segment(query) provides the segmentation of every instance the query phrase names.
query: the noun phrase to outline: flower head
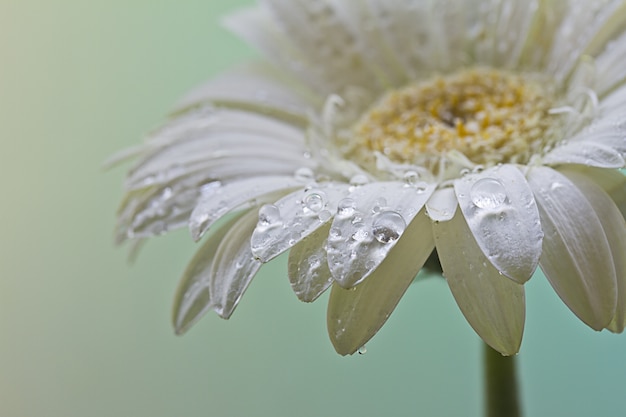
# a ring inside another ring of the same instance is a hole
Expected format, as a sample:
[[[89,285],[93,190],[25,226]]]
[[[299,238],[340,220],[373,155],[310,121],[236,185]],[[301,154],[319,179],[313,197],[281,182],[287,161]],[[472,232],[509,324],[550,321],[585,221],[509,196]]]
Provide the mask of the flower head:
[[[437,254],[450,289],[467,320],[485,342],[505,355],[519,351],[525,319],[524,285],[539,265],[559,296],[580,319],[595,330],[623,331],[626,321],[626,181],[620,170],[626,164],[626,2],[621,0],[586,1],[572,0],[392,1],[270,0],[226,18],[226,26],[262,51],[265,59],[216,78],[184,99],[165,124],[129,155],[138,159],[126,178],[126,196],[119,211],[118,238],[136,241],[188,225],[194,239],[204,241],[183,275],[174,307],[174,326],[182,333],[209,309],[228,319],[260,266],[290,249],[288,271],[292,288],[300,300],[311,302],[331,287],[327,319],[330,338],[339,354],[352,354],[378,331],[431,254]]]

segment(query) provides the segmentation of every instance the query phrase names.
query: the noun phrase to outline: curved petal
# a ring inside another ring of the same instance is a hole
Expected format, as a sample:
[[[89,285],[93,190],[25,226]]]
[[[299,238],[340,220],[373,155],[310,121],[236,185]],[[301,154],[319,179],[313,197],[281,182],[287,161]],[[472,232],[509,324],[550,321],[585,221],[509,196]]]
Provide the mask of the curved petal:
[[[600,143],[588,140],[584,141],[571,141],[563,145],[559,146],[544,156],[543,162],[548,165],[571,164],[582,164],[587,166],[591,166],[605,168],[621,168],[625,166],[625,162],[620,152],[610,146]]]
[[[218,247],[229,233],[231,229],[242,217],[242,213],[231,218],[208,236],[206,240],[190,261],[179,283],[174,300],[173,311],[173,325],[177,334],[183,334],[207,312],[211,309],[211,293],[210,288],[211,272]]]
[[[605,169],[582,166],[570,166],[567,170],[574,170],[589,177],[603,189],[611,198],[626,219],[626,176],[618,170]]]
[[[209,289],[211,296],[211,307],[223,318],[228,320],[251,281],[262,265],[253,255],[250,249],[250,236],[256,225],[258,216],[255,210],[250,210],[233,225],[217,248],[211,268],[209,279]]]
[[[313,98],[307,97],[305,92],[299,93],[303,86],[294,81],[289,80],[284,73],[280,72],[274,67],[261,62],[255,62],[227,72],[211,80],[187,94],[174,108],[174,113],[179,114],[202,105],[211,104],[233,108],[249,109],[256,112],[269,115],[298,124],[303,125],[307,122],[307,114],[310,108],[322,104]]]
[[[263,262],[267,262],[290,248],[331,220],[337,210],[337,203],[348,194],[349,185],[341,183],[324,183],[311,188],[300,189],[288,195],[274,203],[281,215],[280,221],[268,226],[264,225],[258,225],[251,237],[252,250],[256,257]]]
[[[367,280],[351,289],[344,289],[334,283],[331,292],[328,306],[327,325],[330,338],[337,352],[342,355],[353,354],[376,334],[388,318],[434,248],[430,220],[421,212],[414,219],[393,249]]]
[[[300,300],[306,302],[313,302],[332,284],[333,278],[327,263],[326,247],[330,224],[326,223],[305,238],[291,249],[289,254],[288,269],[289,278],[293,291]]]
[[[379,266],[404,232],[407,226],[421,209],[434,190],[434,185],[421,184],[413,186],[400,182],[375,182],[358,187],[345,199],[339,202],[337,213],[333,221],[328,242],[328,263],[333,276],[339,285],[345,288],[353,287],[362,281]]]
[[[543,235],[538,212],[532,192],[522,172],[513,165],[502,165],[484,171],[478,174],[467,175],[455,181],[455,189],[461,210],[478,246],[489,261],[500,273],[521,284],[530,279],[538,264],[541,252]]]
[[[518,352],[522,339],[525,317],[525,295],[523,286],[501,275],[497,269],[493,267],[476,242],[462,214],[458,211],[453,219],[447,222],[434,223],[433,228],[436,247],[445,277],[455,299],[466,319],[479,336],[490,346],[504,355],[512,355]]]
[[[601,223],[589,201],[568,178],[554,170],[546,167],[535,167],[528,172],[529,183],[535,195],[544,232],[543,251],[540,260],[540,267],[559,296],[565,303],[582,321],[595,330],[600,330],[606,327],[614,316],[616,304],[616,275],[610,247]]]
[[[621,333],[626,326],[626,222],[620,211],[607,193],[590,178],[576,171],[560,171],[564,174],[572,181],[587,198],[601,222],[609,244],[615,268],[616,278],[617,301],[615,314],[612,320],[607,327],[611,332]]]
[[[458,201],[453,188],[450,187],[436,190],[426,203],[427,215],[434,221],[448,221],[452,219],[458,205]]]
[[[211,188],[202,194],[189,219],[189,227],[194,240],[199,240],[215,221],[231,211],[245,204],[253,203],[262,196],[283,191],[287,192],[292,189],[303,186],[302,182],[294,177],[282,176],[269,176],[257,178],[251,178]]]

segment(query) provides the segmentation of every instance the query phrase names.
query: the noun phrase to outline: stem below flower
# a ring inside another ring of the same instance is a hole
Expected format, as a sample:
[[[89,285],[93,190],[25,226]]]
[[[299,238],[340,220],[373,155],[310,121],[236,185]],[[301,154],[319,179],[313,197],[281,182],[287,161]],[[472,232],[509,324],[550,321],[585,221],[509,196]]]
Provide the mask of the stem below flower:
[[[486,417],[522,417],[521,409],[518,397],[518,390],[516,376],[515,356],[505,357],[484,343],[484,346],[485,397]]]

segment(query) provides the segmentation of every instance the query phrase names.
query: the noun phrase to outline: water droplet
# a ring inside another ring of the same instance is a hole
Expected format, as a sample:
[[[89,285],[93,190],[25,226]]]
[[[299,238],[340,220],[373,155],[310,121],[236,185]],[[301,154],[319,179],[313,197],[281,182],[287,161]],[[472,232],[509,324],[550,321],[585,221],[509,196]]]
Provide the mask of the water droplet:
[[[356,203],[353,199],[347,198],[346,198],[339,201],[337,210],[337,214],[344,217],[348,217],[354,214],[354,213],[356,209]]]
[[[367,226],[363,223],[357,223],[353,225],[355,229],[355,230],[352,235],[352,239],[358,242],[361,242],[366,240],[369,236],[369,231],[367,230]]]
[[[315,176],[314,172],[309,168],[303,167],[295,171],[294,176],[298,181],[306,182],[310,181],[314,181],[315,177]]]
[[[470,173],[471,172],[470,169],[466,168],[462,168],[464,169],[461,169],[459,173],[460,173],[461,176],[464,176]]]
[[[428,188],[428,184],[425,182],[419,182],[415,185],[416,191],[419,195],[420,194],[424,193]]]
[[[404,175],[404,181],[407,186],[415,186],[419,180],[419,176],[417,172],[413,171],[407,171]]]
[[[388,204],[386,199],[381,197],[376,200],[372,208],[372,212],[376,214],[377,213],[381,212]]]
[[[406,227],[406,223],[402,215],[394,211],[386,211],[377,215],[374,220],[372,227],[374,236],[380,243],[388,243],[396,241],[404,231]]]
[[[495,209],[505,204],[507,197],[506,190],[503,184],[499,180],[492,178],[484,178],[479,180],[472,186],[470,194],[472,201],[477,207],[487,209]]]
[[[324,210],[318,213],[318,217],[321,222],[325,222],[329,220],[332,216],[331,212],[327,210]]]
[[[329,238],[336,240],[341,239],[342,237],[341,229],[337,228],[338,227],[333,227],[329,232]]]
[[[363,346],[359,348],[357,352],[358,352],[359,355],[363,355],[367,353],[367,349],[366,346]]]
[[[258,225],[262,227],[269,227],[277,225],[282,223],[280,211],[278,207],[274,205],[270,204],[266,204],[260,208],[259,213],[259,218]]]
[[[303,203],[305,210],[308,210],[314,213],[318,213],[324,209],[326,203],[324,197],[320,194],[316,192],[312,192],[312,193],[308,195],[304,198]]]
[[[354,186],[360,186],[369,183],[369,180],[367,176],[363,174],[357,174],[350,179],[350,184]]]

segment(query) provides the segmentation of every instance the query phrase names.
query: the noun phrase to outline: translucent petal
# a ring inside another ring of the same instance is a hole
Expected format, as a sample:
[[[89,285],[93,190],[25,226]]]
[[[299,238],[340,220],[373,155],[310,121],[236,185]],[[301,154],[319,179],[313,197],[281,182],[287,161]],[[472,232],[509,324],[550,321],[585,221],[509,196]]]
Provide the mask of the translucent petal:
[[[434,248],[430,221],[422,210],[409,225],[397,244],[385,259],[366,281],[351,289],[345,289],[334,283],[329,300],[327,323],[330,338],[337,352],[342,355],[353,354],[376,334],[394,310],[397,304]]]
[[[527,175],[537,203],[544,232],[543,251],[540,260],[540,267],[561,299],[581,320],[595,330],[600,330],[606,327],[614,316],[616,301],[616,274],[609,244],[600,220],[587,199],[570,180],[556,171],[547,167],[533,167]]]
[[[611,322],[607,328],[613,332],[620,333],[625,329],[626,321],[626,223],[621,213],[608,194],[590,178],[576,171],[562,171],[580,190],[587,198],[601,222],[609,244],[615,268],[617,289],[617,302],[615,314]]]
[[[580,164],[597,167],[608,168],[620,168],[624,167],[625,163],[624,159],[620,153],[612,147],[597,142],[587,141],[571,141],[563,145],[559,146],[544,156],[543,162],[548,165],[571,164]]]
[[[340,286],[347,288],[353,287],[365,279],[385,258],[415,216],[422,208],[436,186],[421,183],[413,186],[400,182],[375,182],[358,187],[345,199],[339,202],[337,212],[331,227],[328,243],[328,263],[333,276]]]
[[[458,205],[458,201],[453,188],[451,187],[436,190],[427,202],[426,207],[428,216],[434,221],[448,221],[453,217]]]
[[[253,210],[245,214],[238,222],[233,225],[220,244],[214,257],[209,279],[209,286],[211,297],[211,306],[221,317],[226,319],[230,317],[252,279],[261,267],[262,263],[255,259],[250,249],[250,236],[257,222],[257,212]]]
[[[199,240],[215,221],[231,211],[245,204],[253,204],[259,198],[265,195],[282,191],[286,192],[304,185],[294,177],[280,176],[268,176],[257,178],[250,178],[213,188],[202,194],[189,219],[189,227],[194,240]]]
[[[195,175],[186,177],[158,186],[152,186],[136,190],[128,190],[117,213],[116,240],[119,244],[129,238],[143,238],[157,235],[186,226],[190,215],[203,189],[212,187],[210,180],[201,175]]]
[[[461,210],[469,227],[478,245],[491,264],[502,274],[521,284],[529,280],[537,266],[541,252],[543,234],[537,209],[532,192],[524,176],[519,169],[512,165],[503,165],[488,169],[480,173],[467,175],[455,181],[455,189]]]
[[[525,317],[525,299],[523,286],[503,276],[491,264],[477,244],[462,214],[458,211],[452,220],[433,224],[435,243],[444,274],[455,299],[466,319],[479,336],[490,346],[504,355],[512,355],[518,352],[522,339]]]
[[[567,168],[570,170],[575,170],[589,177],[607,192],[622,214],[626,219],[626,176],[619,171],[615,170],[597,168],[581,166],[572,166]]]
[[[331,220],[337,210],[337,203],[347,195],[349,186],[345,184],[335,183],[325,183],[295,191],[274,203],[281,216],[280,220],[271,224],[259,224],[252,235],[251,244],[253,253],[263,262],[267,262],[290,248],[320,227]]]
[[[296,295],[301,301],[308,302],[314,301],[332,284],[333,279],[327,263],[326,247],[328,235],[330,228],[330,223],[326,223],[316,230],[293,247],[289,253],[288,270],[289,279],[293,290]]]
[[[173,306],[173,324],[177,334],[183,334],[207,312],[211,309],[211,298],[210,283],[212,267],[218,247],[230,230],[242,218],[240,214],[230,219],[210,234],[189,263],[179,283]]]

